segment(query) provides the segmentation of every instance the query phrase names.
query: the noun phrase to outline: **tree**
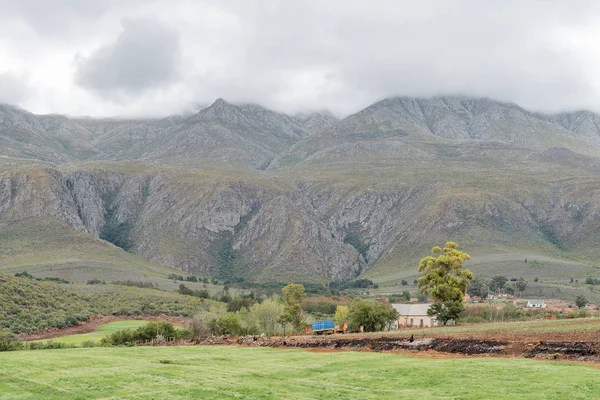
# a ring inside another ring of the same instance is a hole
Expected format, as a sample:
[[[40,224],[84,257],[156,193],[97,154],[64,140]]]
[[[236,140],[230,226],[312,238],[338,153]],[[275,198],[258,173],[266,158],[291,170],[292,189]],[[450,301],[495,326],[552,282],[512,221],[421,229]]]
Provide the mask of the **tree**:
[[[410,302],[411,298],[411,294],[410,292],[405,290],[404,292],[403,290],[401,297],[402,295],[403,300],[407,302]]]
[[[292,319],[291,322],[297,332],[305,322],[305,316],[302,309],[302,304],[306,295],[304,286],[301,284],[290,284],[282,289],[284,304],[284,312],[290,315]]]
[[[587,305],[588,301],[583,295],[578,295],[576,298],[575,303],[578,308],[583,308]]]
[[[519,293],[519,297],[522,297],[522,292],[526,290],[528,283],[527,285],[527,281],[525,281],[521,276],[515,284],[515,288],[517,289]]]
[[[341,305],[337,305],[334,318],[336,326],[337,325],[343,325],[343,323],[348,321],[349,311],[349,307],[347,306]]]
[[[293,319],[293,317],[289,314],[285,312],[282,314],[281,314],[277,321],[282,327],[284,336],[285,336],[286,330],[286,326],[291,323],[292,323]]]
[[[261,303],[257,303],[252,306],[250,311],[254,318],[258,323],[259,327],[265,332],[269,334],[274,334],[275,332],[278,321],[283,312],[283,306],[278,302],[272,299],[267,299]]]
[[[461,312],[464,311],[464,304],[460,301],[450,301],[448,302],[436,302],[429,308],[427,312],[429,316],[436,316],[438,321],[445,325],[448,321],[453,320],[457,320]]]
[[[478,278],[474,278],[471,282],[466,292],[471,296],[480,297],[478,298],[485,299],[489,292],[489,283],[482,279]]]
[[[493,277],[491,282],[490,285],[490,290],[495,293],[496,291],[501,290],[503,289],[508,281],[507,277],[501,276],[497,276]]]
[[[382,303],[357,299],[350,304],[348,317],[350,327],[355,329],[363,325],[365,331],[370,332],[383,330],[387,324],[399,319],[399,313],[392,307]]]
[[[418,280],[418,286],[421,292],[430,296],[434,299],[434,303],[430,308],[431,316],[437,316],[439,320],[445,324],[449,319],[457,319],[459,315],[464,309],[463,300],[467,289],[473,279],[473,274],[470,270],[462,268],[465,261],[470,259],[470,255],[465,252],[458,250],[458,245],[454,242],[447,242],[442,250],[437,246],[432,248],[432,255],[426,257],[420,260],[419,265],[419,271],[423,274]]]

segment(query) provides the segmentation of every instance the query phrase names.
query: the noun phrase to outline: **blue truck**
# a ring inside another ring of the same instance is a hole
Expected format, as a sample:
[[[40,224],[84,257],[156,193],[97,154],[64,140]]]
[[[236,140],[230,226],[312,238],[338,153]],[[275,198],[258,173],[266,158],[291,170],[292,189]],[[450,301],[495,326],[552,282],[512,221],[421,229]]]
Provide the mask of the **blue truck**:
[[[325,320],[323,321],[317,321],[312,323],[312,329],[313,333],[318,335],[323,334],[331,334],[335,333],[335,325],[333,320]]]

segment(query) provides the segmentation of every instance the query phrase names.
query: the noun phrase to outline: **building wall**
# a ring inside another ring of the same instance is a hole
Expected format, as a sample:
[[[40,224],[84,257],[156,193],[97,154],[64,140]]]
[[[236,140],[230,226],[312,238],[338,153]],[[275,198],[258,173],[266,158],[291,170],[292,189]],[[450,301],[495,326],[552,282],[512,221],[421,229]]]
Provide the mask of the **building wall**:
[[[398,327],[428,327],[437,326],[437,321],[436,321],[427,315],[417,315],[415,316],[401,316],[398,320]]]

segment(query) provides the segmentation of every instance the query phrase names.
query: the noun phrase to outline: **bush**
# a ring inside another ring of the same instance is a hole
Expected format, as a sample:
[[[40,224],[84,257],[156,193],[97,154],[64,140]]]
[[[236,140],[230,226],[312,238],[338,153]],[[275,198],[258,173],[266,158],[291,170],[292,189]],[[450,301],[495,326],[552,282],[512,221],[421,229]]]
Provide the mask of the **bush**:
[[[168,322],[151,322],[134,330],[129,329],[117,331],[106,337],[101,340],[101,346],[132,346],[139,342],[145,342],[160,338],[164,339],[177,338],[177,339],[182,337],[182,332],[181,332],[174,328],[172,324]],[[189,334],[189,331],[183,333]]]
[[[22,349],[23,345],[17,341],[17,337],[13,333],[5,331],[0,331],[0,352],[5,351],[13,351]]]
[[[208,325],[210,330],[213,335],[232,335],[237,336],[242,334],[242,326],[240,321],[238,317],[235,313],[230,312],[225,315],[219,318],[215,318],[210,321]]]
[[[60,342],[54,342],[51,340],[44,342],[28,342],[26,347],[30,350],[42,350],[57,349],[74,348],[74,346],[72,345],[68,345],[64,343]]]

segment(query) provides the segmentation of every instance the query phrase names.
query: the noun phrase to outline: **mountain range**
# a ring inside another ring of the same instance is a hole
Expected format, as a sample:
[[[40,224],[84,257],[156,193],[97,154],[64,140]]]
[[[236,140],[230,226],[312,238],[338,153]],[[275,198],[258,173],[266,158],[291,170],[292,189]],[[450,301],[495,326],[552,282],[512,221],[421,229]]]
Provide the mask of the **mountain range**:
[[[544,276],[554,283],[597,274],[594,264],[600,217],[600,115],[587,111],[549,115],[528,111],[515,104],[481,98],[448,96],[428,98],[397,97],[382,100],[341,120],[326,111],[289,116],[254,104],[231,104],[221,98],[194,114],[157,119],[111,119],[73,118],[60,115],[36,115],[9,105],[0,105],[0,239],[0,268],[22,268],[32,265],[59,265],[76,261],[81,268],[97,265],[99,257],[58,249],[40,256],[29,235],[19,233],[19,225],[33,231],[39,220],[47,233],[49,224],[86,235],[89,240],[105,240],[152,263],[173,267],[187,272],[229,279],[268,281],[323,281],[349,279],[361,275],[392,284],[416,276],[416,262],[433,246],[448,240],[458,241],[473,255],[472,268],[491,275],[507,271],[522,276]],[[35,248],[27,258],[14,248]],[[60,244],[71,249],[75,242]]]

